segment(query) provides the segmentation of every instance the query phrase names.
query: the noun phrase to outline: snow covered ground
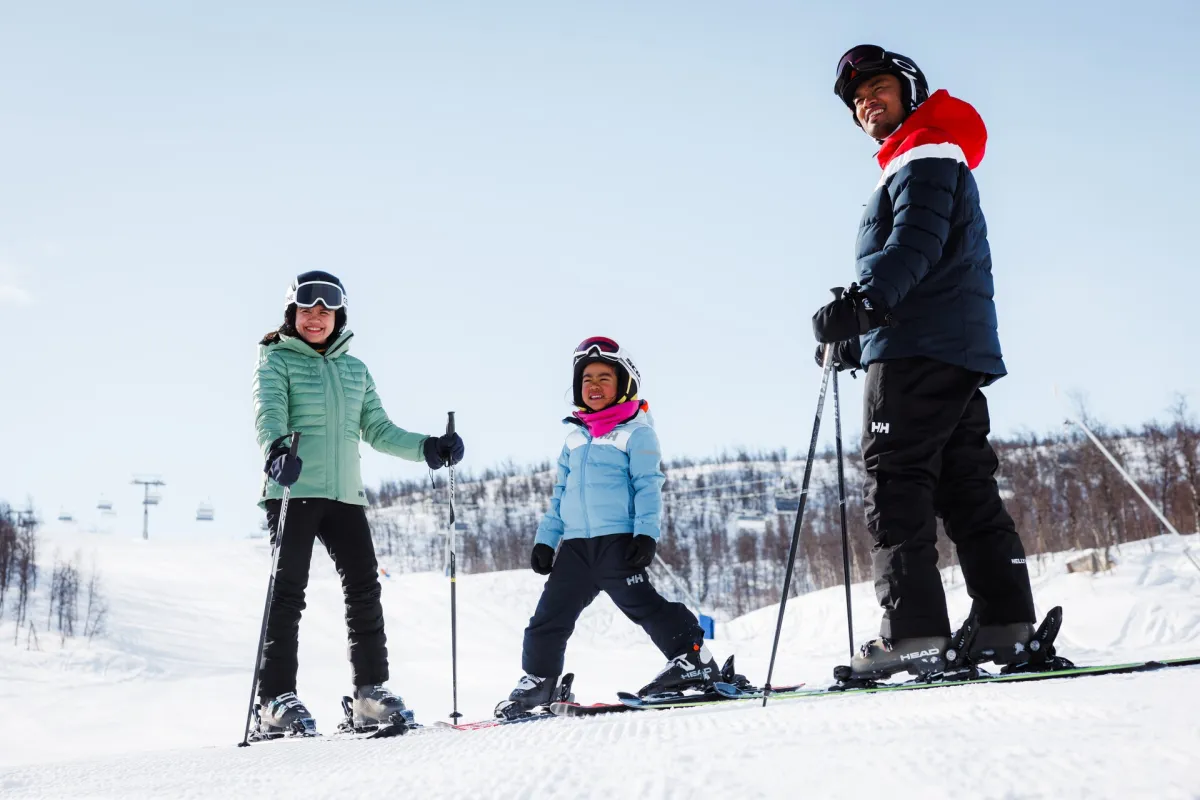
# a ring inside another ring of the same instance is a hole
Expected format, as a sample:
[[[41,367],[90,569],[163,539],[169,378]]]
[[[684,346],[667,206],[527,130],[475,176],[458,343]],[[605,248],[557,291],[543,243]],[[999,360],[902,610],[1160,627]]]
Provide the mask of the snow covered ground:
[[[386,793],[417,797],[849,797],[886,788],[897,797],[1200,797],[1200,669],[1008,686],[966,686],[926,692],[755,704],[534,723],[467,733],[437,730],[385,741],[286,741],[239,748],[269,557],[265,540],[136,540],[64,530],[45,531],[42,553],[81,551],[100,568],[110,605],[108,633],[88,643],[41,634],[39,650],[28,650],[7,619],[0,626],[0,797],[354,797]],[[1066,574],[1063,555],[1034,582],[1040,609],[1063,604],[1066,618],[1058,649],[1079,664],[1200,655],[1200,536],[1158,538],[1119,548],[1117,569],[1105,575]],[[460,708],[469,719],[485,718],[518,679],[521,633],[540,591],[541,579],[527,571],[459,578]],[[393,677],[390,683],[427,724],[450,713],[448,582],[442,575],[415,574],[383,580]],[[582,618],[567,655],[581,701],[601,700],[644,683],[663,661],[644,636],[602,596]],[[339,586],[327,558],[317,549],[301,636],[299,692],[325,731],[332,731],[340,715],[338,698],[349,691]],[[841,588],[791,600],[776,671],[777,682],[824,683],[848,650]],[[740,671],[762,681],[778,608],[771,607],[719,626],[715,655],[737,654]],[[857,640],[871,636],[878,620],[870,586],[854,586]],[[952,612],[961,617],[969,604],[960,582],[950,588]]]

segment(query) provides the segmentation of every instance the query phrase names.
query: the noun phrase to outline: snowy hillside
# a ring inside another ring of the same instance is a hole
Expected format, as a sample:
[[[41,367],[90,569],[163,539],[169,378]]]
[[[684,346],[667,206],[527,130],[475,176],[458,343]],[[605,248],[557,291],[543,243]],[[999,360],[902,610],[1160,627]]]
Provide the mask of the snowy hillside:
[[[689,595],[720,620],[739,616],[777,601],[799,500],[806,461],[778,452],[725,454],[699,463],[689,460],[666,463],[662,525],[665,534],[658,554],[685,585],[677,600]],[[1076,429],[1067,429],[1047,437],[1030,435],[996,440],[999,486],[1029,556],[1041,556],[1074,549],[1105,547],[1154,537],[1167,530],[1103,454]],[[546,508],[555,476],[548,465],[523,469],[511,465],[472,476],[458,475],[459,569],[470,574],[520,568],[528,562],[528,544]],[[1099,437],[1180,532],[1200,530],[1200,429],[1181,418],[1167,428],[1151,423],[1140,431],[1099,432]],[[435,490],[428,481],[386,482],[369,492],[377,546],[400,572],[438,569],[444,562],[447,489],[442,475]],[[797,560],[796,586],[805,592],[842,584],[841,509],[834,453],[824,452],[814,462]],[[847,439],[845,517],[851,545],[850,569],[855,580],[867,580],[871,572],[870,538],[863,501],[863,466],[857,443]],[[954,563],[955,553],[943,536],[938,547],[944,564]]]
[[[903,696],[863,696],[686,711],[632,713],[610,718],[541,722],[471,733],[437,730],[380,742],[292,741],[238,749],[269,559],[266,540],[145,541],[50,530],[44,532],[43,552],[80,550],[102,575],[109,606],[107,633],[89,642],[43,637],[36,651],[6,621],[0,624],[0,797],[243,797],[301,793],[306,798],[400,794],[416,797],[673,797],[852,796],[867,786],[894,785],[897,796],[1199,797],[1200,669],[1025,685],[960,687]],[[1039,609],[1065,606],[1059,650],[1079,664],[1200,654],[1200,536],[1157,538],[1120,547],[1115,571],[1098,575],[1065,573],[1066,555],[1054,557],[1034,580]],[[467,576],[459,580],[460,708],[469,719],[486,718],[519,677],[520,638],[542,583],[528,570]],[[448,583],[442,575],[425,573],[383,579],[394,688],[423,722],[444,719],[450,710]],[[590,703],[642,685],[663,661],[643,634],[602,597],[584,614],[567,654],[580,700]],[[301,635],[299,693],[327,733],[336,726],[339,696],[349,691],[339,585],[328,559],[317,549]],[[775,677],[822,685],[847,650],[842,590],[836,587],[791,601]],[[712,648],[719,658],[736,652],[741,672],[762,681],[778,608],[767,607],[719,626]],[[869,584],[854,586],[856,640],[870,637],[879,621]],[[950,586],[951,613],[961,618],[969,604],[960,581]]]

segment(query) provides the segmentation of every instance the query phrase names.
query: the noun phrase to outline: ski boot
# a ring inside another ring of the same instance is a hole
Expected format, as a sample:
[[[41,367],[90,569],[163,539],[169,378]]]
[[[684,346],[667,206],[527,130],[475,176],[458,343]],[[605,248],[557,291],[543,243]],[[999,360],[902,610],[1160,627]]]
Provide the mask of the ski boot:
[[[687,649],[669,660],[664,668],[645,686],[638,693],[639,697],[668,694],[681,694],[687,689],[698,689],[705,690],[711,687],[714,681],[723,680],[722,672],[718,667],[707,647],[701,642],[689,644]]]
[[[1053,671],[1073,667],[1073,662],[1056,655],[1054,643],[1062,623],[1062,607],[1056,606],[1050,610],[1038,628],[1027,622],[982,626],[971,649],[970,656],[973,662],[989,661],[1002,665],[1001,673],[1034,672]]]
[[[404,734],[415,725],[413,712],[407,709],[402,699],[377,683],[356,687],[353,697],[342,697],[342,703],[345,719],[338,727],[341,732],[372,733],[371,738],[381,738]]]
[[[294,692],[288,692],[270,700],[263,700],[254,706],[254,729],[251,734],[251,741],[262,741],[280,738],[286,736],[317,736],[315,721],[305,706],[299,701]]]
[[[862,645],[849,666],[835,667],[834,676],[840,683],[833,689],[869,687],[898,673],[905,673],[922,680],[946,672],[947,652],[951,647],[951,636],[921,636],[894,640],[883,637],[869,641]]]
[[[1003,665],[1028,661],[1028,648],[1035,634],[1034,624],[1027,622],[982,625],[969,652],[970,662],[979,664],[988,662]]]
[[[554,702],[574,702],[574,696],[571,692],[573,674],[569,673],[560,680],[558,676],[542,677],[529,674],[524,675],[510,694],[508,699],[500,702],[494,710],[495,718],[511,720],[534,715]]]

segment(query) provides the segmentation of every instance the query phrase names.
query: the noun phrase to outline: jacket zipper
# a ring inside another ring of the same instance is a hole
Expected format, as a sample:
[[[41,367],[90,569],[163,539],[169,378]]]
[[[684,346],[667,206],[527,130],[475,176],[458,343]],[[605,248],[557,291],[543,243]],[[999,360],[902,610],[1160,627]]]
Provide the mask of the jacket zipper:
[[[591,538],[590,522],[587,513],[586,488],[586,468],[592,442],[589,438],[582,455],[580,470],[580,479],[579,483],[581,511],[585,527],[586,538]]]
[[[340,380],[336,379],[336,365],[331,362],[326,355],[322,355],[326,381],[331,389],[332,412],[326,430],[327,440],[327,453],[331,451],[333,456],[329,459],[333,466],[329,477],[328,492],[335,501],[341,501],[338,490],[337,482],[340,475],[340,451],[338,433],[341,414]]]

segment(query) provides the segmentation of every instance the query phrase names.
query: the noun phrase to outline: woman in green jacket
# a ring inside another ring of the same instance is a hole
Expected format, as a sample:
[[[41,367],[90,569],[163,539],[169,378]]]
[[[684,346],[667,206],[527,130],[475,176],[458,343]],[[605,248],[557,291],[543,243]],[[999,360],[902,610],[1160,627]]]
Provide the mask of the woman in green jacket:
[[[461,438],[452,432],[440,437],[406,432],[387,417],[366,364],[347,353],[352,334],[346,327],[346,296],[340,280],[327,272],[314,271],[298,275],[286,295],[284,324],[262,339],[253,390],[257,440],[266,458],[263,502],[274,543],[284,487],[292,487],[283,538],[279,539],[279,558],[262,657],[258,693],[261,732],[296,730],[312,717],[296,696],[298,632],[314,541],[318,537],[335,562],[344,593],[353,684],[353,714],[355,726],[383,724],[405,708],[402,700],[383,686],[389,676],[378,568],[365,511],[366,501],[361,478],[359,448],[360,439],[382,452],[412,461],[425,460],[431,469],[459,463],[465,450]],[[295,430],[302,433],[296,457],[287,454],[287,435]]]

